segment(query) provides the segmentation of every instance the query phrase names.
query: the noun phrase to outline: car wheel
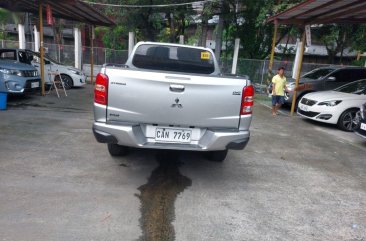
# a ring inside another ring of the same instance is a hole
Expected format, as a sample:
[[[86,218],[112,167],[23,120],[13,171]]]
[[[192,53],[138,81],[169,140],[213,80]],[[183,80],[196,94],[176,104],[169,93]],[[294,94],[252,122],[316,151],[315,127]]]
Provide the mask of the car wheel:
[[[111,156],[124,156],[128,154],[128,149],[127,147],[116,144],[108,144],[108,150]]]
[[[229,150],[225,150],[221,151],[212,151],[208,153],[208,159],[215,162],[223,162],[225,159],[227,155],[228,151]]]
[[[305,94],[306,94],[308,93],[304,93],[302,94],[296,98],[295,106],[295,110],[297,110],[298,106],[298,104],[299,104],[301,99],[302,99]]]
[[[67,90],[72,88],[73,86],[73,81],[71,77],[67,75],[61,74],[61,76],[65,89],[67,89]],[[58,81],[59,80],[59,76],[56,76],[55,79],[55,81]],[[62,88],[62,86],[59,87]]]
[[[360,124],[358,118],[358,114],[359,110],[357,109],[350,109],[343,112],[340,117],[337,124],[340,129],[345,131],[349,131],[350,132],[358,128]]]

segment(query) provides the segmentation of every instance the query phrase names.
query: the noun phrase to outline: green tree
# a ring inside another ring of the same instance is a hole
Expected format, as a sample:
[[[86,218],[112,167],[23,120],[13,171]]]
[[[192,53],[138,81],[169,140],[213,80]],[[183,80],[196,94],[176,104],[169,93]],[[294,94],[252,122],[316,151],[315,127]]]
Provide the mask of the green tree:
[[[5,25],[11,18],[11,14],[8,10],[0,8],[0,27],[1,25],[0,32],[0,39],[6,39],[6,36]]]
[[[356,50],[357,51],[366,52],[366,24],[361,24],[363,25],[358,25],[357,28],[352,35],[352,41],[351,45],[352,49]]]
[[[106,31],[102,28],[98,29],[99,33],[107,35],[103,39],[105,45],[114,48],[127,45],[126,41],[129,31],[135,32],[137,39],[141,40],[177,42],[179,35],[184,34],[189,20],[193,13],[192,7],[188,5],[160,8],[146,7],[142,8],[120,7],[95,6],[99,8],[108,16],[114,19],[117,24],[111,31]],[[162,1],[144,0],[129,0],[125,1],[120,0],[112,3],[119,5],[146,5],[167,4],[171,4],[171,2],[166,0]],[[181,3],[186,1],[180,0],[179,1],[175,1],[175,3]],[[108,1],[103,0],[102,3],[108,3]],[[122,44],[118,43],[125,42]]]
[[[345,49],[351,47],[349,48],[353,50],[362,52],[366,51],[366,45],[365,41],[366,35],[366,25],[354,24],[328,24],[320,27],[315,31],[313,31],[313,38],[321,41],[327,50],[328,58],[328,62],[333,64],[336,63],[336,57],[340,55],[339,63],[342,63],[344,53]]]
[[[271,51],[274,23],[267,23],[266,19],[271,16],[291,7],[302,0],[284,0],[280,1],[266,0],[256,0],[258,1],[244,0],[238,1],[239,4],[237,8],[237,1],[230,1],[227,2],[230,4],[231,16],[227,17],[230,21],[226,21],[225,28],[227,41],[232,42],[236,37],[241,39],[242,50],[239,53],[241,57],[250,58],[257,58],[262,59],[267,57]],[[280,26],[276,45],[294,28],[291,26]],[[233,49],[229,47],[229,52]]]

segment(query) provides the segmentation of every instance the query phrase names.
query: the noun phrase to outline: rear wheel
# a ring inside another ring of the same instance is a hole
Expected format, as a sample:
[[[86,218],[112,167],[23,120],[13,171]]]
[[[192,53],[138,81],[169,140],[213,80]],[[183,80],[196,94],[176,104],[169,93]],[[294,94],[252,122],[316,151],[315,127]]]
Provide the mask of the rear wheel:
[[[224,150],[222,151],[212,151],[208,153],[208,159],[212,161],[219,162],[223,162],[225,159],[227,155],[228,151],[229,150]]]
[[[358,120],[358,114],[359,110],[357,109],[350,109],[343,112],[340,117],[337,124],[340,129],[345,131],[349,131],[350,132],[358,128],[360,124]]]
[[[111,156],[124,156],[128,154],[128,147],[123,146],[116,144],[108,144],[108,150]]]

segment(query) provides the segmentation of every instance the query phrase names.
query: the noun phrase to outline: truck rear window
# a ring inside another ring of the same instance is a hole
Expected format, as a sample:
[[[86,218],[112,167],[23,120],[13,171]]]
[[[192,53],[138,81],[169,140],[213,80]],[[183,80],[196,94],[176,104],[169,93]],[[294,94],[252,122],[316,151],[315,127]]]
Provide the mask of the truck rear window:
[[[132,63],[135,67],[143,69],[157,70],[179,72],[198,74],[210,74],[215,71],[215,67],[213,57],[211,53],[207,51],[199,49],[186,47],[170,46],[164,46],[147,44],[143,44],[138,47],[135,53],[133,58]]]

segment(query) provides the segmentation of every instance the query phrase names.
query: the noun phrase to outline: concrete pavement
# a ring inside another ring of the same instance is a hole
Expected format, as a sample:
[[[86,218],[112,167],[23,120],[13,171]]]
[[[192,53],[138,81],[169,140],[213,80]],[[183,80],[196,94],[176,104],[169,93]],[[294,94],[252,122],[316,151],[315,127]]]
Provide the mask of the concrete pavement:
[[[128,157],[114,158],[109,156],[106,146],[95,141],[91,129],[93,119],[91,85],[85,88],[69,90],[68,97],[57,98],[55,94],[44,97],[37,96],[30,98],[9,100],[9,110],[0,113],[0,240],[230,240],[366,240],[366,142],[350,133],[343,133],[331,127],[281,115],[274,118],[266,107],[256,104],[252,126],[252,138],[246,149],[242,151],[230,151],[227,160],[223,163],[208,162],[202,154],[189,152],[160,152],[148,150],[134,150]]]

